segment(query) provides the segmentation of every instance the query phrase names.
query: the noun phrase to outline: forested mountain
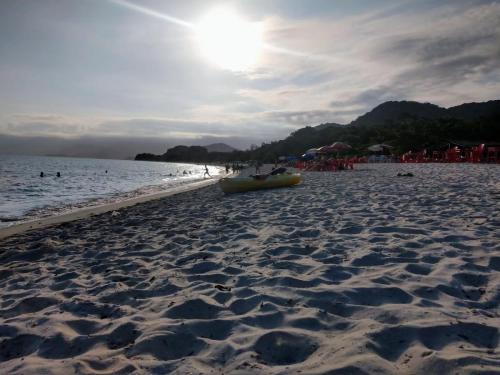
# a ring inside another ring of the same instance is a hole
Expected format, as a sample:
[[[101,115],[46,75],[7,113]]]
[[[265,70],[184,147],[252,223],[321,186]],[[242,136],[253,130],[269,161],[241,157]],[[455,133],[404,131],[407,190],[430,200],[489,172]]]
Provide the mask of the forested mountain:
[[[321,124],[313,127],[319,131],[327,128],[336,127],[342,127],[346,125],[343,125],[335,123],[323,123],[325,124]]]
[[[366,125],[378,125],[383,124],[389,121],[395,121],[409,117],[433,119],[446,117],[446,109],[440,107],[436,105],[428,103],[423,103],[407,101],[389,101],[379,105],[372,110],[352,121],[349,125],[357,126]]]
[[[235,148],[224,143],[216,143],[204,146],[203,147],[209,152],[232,152],[237,150]]]
[[[136,159],[147,160],[217,162],[236,160],[252,160],[273,161],[278,157],[284,155],[300,155],[310,148],[330,144],[336,141],[348,142],[353,147],[351,154],[366,155],[366,148],[370,145],[378,143],[387,143],[394,146],[393,152],[398,153],[426,148],[441,148],[451,141],[500,143],[500,100],[481,103],[468,103],[446,109],[433,104],[403,101],[399,102],[392,101],[384,103],[346,125],[327,123],[313,127],[307,126],[296,131],[283,140],[266,143],[255,149],[246,151],[235,151],[231,153],[216,153],[200,152],[196,149],[183,149],[183,156],[169,150],[163,155],[156,156],[148,154],[137,155]]]
[[[486,117],[490,116],[496,112],[498,114],[500,106],[500,100],[481,103],[468,103],[446,109],[430,103],[422,103],[411,101],[389,101],[381,104],[365,114],[350,123],[350,125],[380,125],[389,122],[395,122],[409,118],[428,119],[456,119],[468,121],[478,120],[482,117]]]

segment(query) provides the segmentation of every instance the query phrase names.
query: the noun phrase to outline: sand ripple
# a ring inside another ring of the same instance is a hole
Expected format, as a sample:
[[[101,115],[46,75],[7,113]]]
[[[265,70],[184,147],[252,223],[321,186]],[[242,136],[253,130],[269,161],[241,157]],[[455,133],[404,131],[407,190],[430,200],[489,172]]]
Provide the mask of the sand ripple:
[[[147,373],[326,374],[413,374],[496,373],[500,367],[499,340],[500,264],[499,167],[483,165],[368,165],[343,173],[306,173],[305,183],[295,188],[225,196],[215,186],[66,224],[11,237],[0,243],[0,372],[18,374],[143,374]],[[397,172],[413,172],[414,178],[396,178]]]

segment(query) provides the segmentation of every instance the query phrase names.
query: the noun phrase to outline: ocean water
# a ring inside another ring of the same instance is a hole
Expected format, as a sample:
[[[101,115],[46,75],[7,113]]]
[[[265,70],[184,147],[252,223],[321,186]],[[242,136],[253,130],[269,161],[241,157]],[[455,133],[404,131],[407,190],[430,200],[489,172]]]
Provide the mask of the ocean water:
[[[71,211],[76,209],[99,204],[114,202],[138,196],[167,190],[203,179],[205,170],[203,165],[155,162],[53,157],[0,155],[0,227],[5,227],[19,222]],[[208,166],[210,175],[215,176],[223,172],[221,167]],[[40,172],[44,172],[44,178],[40,177]],[[62,177],[56,177],[58,171]]]

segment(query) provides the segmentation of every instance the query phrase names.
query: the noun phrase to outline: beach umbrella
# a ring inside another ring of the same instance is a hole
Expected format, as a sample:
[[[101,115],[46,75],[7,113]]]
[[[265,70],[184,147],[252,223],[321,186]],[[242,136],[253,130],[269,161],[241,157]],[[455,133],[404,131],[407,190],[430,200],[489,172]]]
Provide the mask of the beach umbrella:
[[[318,151],[318,149],[314,148],[312,148],[308,150],[304,153],[306,154],[310,154],[313,155],[317,153]]]
[[[323,146],[317,149],[318,154],[319,153],[325,154],[328,153],[332,153],[336,151],[330,147],[332,146]]]
[[[383,149],[388,149],[392,148],[392,146],[384,144],[376,144],[369,147],[368,146],[368,150],[374,152],[379,152],[385,150]]]
[[[378,152],[383,151],[383,147],[381,145],[377,144],[370,146],[367,148],[369,151],[375,152]]]
[[[352,148],[349,144],[342,142],[334,142],[332,145],[328,146],[331,150],[336,152],[339,151],[343,151],[348,150]]]

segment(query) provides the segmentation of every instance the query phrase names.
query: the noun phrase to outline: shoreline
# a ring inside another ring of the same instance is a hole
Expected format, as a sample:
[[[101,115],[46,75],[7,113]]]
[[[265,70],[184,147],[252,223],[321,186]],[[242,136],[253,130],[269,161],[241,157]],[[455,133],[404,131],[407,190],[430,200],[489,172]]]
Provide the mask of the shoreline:
[[[38,219],[30,220],[9,226],[4,228],[0,228],[0,240],[29,231],[39,229],[72,221],[88,218],[92,216],[118,210],[127,207],[153,200],[159,199],[191,191],[215,184],[224,176],[220,176],[206,180],[198,181],[179,186],[165,191],[147,194],[132,198],[125,199],[121,201],[117,202],[106,203],[74,210],[66,213],[53,215]]]

